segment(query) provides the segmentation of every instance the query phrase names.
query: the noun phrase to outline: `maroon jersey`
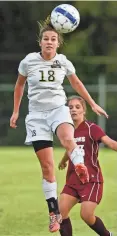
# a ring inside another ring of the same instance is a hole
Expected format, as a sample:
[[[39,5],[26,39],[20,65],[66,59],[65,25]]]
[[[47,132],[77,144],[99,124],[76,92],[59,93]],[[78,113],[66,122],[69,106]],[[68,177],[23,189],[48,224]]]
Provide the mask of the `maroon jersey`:
[[[103,178],[101,170],[98,159],[98,156],[99,144],[101,141],[101,137],[105,136],[106,135],[104,131],[97,125],[94,123],[87,121],[83,121],[76,130],[75,129],[74,137],[79,148],[82,149],[85,154],[84,158],[84,162],[88,169],[89,175],[89,182],[95,182],[99,183],[103,182]],[[80,181],[77,176],[74,169],[74,165],[72,163],[70,159],[67,173],[66,181],[66,185],[67,183],[70,185],[75,185],[79,183]]]

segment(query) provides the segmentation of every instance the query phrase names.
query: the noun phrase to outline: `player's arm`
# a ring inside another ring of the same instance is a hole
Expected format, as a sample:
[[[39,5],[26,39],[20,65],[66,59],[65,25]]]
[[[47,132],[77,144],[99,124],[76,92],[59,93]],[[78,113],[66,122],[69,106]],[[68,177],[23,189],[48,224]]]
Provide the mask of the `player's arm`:
[[[14,104],[13,113],[10,120],[10,125],[12,128],[16,128],[17,126],[16,127],[16,122],[18,118],[19,114],[19,110],[20,106],[24,91],[26,81],[26,77],[25,77],[20,74],[18,76],[14,90]]]
[[[117,151],[117,142],[106,135],[101,138],[101,142],[108,146],[110,148],[116,151]]]
[[[101,127],[93,123],[93,125],[91,125],[90,129],[90,133],[93,140],[97,142],[97,141],[101,142],[100,141],[110,148],[116,151],[117,151],[117,142],[109,137],[110,136],[107,136]]]
[[[18,113],[19,111],[20,104],[23,96],[25,85],[26,81],[26,77],[22,76],[24,75],[19,74],[18,76],[14,90],[14,107],[13,111],[14,113]]]
[[[59,170],[65,169],[65,168],[67,165],[67,161],[69,160],[69,156],[68,156],[67,152],[65,152],[63,157],[60,162],[58,166]]]
[[[108,116],[106,112],[98,105],[95,102],[92,98],[83,84],[77,76],[76,74],[72,74],[68,76],[67,76],[69,81],[71,85],[78,94],[86,100],[91,107],[94,112],[98,115],[104,115],[107,119],[108,117]]]

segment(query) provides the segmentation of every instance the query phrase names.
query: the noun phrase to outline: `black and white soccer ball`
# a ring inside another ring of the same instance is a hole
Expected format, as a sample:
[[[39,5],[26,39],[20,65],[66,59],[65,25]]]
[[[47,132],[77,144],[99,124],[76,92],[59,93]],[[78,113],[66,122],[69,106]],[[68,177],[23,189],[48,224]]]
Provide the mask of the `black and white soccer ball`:
[[[62,4],[53,9],[53,11],[51,13],[51,22],[53,26],[58,32],[63,33],[69,33],[75,30],[78,26],[80,22],[80,15],[78,10],[73,6],[69,4]]]

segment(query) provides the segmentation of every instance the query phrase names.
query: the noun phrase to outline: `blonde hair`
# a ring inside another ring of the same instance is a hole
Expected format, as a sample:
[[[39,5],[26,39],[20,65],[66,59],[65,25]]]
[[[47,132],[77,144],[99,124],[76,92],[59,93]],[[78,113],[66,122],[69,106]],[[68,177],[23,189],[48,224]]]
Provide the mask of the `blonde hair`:
[[[77,99],[80,103],[82,106],[85,113],[85,114],[84,118],[86,115],[87,109],[85,100],[81,97],[76,95],[68,97],[67,102],[68,107],[69,106],[69,102],[74,99]]]
[[[58,37],[58,39],[60,46],[63,45],[63,41],[64,42],[62,34],[61,34],[55,29],[51,23],[51,21],[50,16],[48,16],[45,21],[36,22],[38,23],[39,31],[39,33],[37,37],[38,37],[38,38],[37,42],[38,40],[39,44],[42,39],[43,35],[44,32],[49,31],[53,31],[57,33]]]

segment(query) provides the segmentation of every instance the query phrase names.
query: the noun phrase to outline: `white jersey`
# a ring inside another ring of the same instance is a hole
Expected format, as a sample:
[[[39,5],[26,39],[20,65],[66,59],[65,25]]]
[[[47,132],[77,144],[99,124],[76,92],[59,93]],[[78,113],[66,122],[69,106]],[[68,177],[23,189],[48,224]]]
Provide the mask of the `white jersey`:
[[[31,53],[26,56],[20,63],[18,70],[20,74],[27,77],[28,89],[29,108],[29,112],[47,111],[53,109],[57,108],[66,103],[66,96],[62,85],[65,77],[75,73],[75,69],[72,63],[62,54],[56,54],[56,56],[50,60],[47,61],[42,58],[40,54],[35,52],[36,53]]]

